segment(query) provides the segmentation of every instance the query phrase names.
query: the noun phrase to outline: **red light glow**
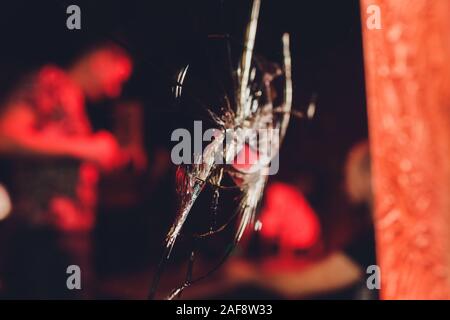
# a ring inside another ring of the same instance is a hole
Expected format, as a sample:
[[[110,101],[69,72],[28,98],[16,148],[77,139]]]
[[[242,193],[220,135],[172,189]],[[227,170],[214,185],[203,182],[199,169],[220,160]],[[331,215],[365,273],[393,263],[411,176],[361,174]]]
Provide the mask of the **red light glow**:
[[[320,232],[320,226],[319,219],[302,194],[295,187],[282,183],[274,183],[267,188],[267,200],[261,216],[262,227],[261,233],[265,238],[279,240],[280,244],[283,248],[302,249],[307,249],[313,246],[319,240]]]

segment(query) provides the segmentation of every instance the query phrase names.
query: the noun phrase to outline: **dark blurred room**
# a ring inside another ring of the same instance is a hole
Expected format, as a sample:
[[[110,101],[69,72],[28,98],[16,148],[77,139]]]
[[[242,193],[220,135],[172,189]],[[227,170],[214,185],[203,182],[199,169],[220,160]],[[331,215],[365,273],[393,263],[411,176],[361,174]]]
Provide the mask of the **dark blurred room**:
[[[224,78],[224,43],[228,41],[234,65],[245,48],[244,39],[253,1],[229,0],[173,1],[71,1],[59,0],[31,1],[3,1],[0,16],[0,122],[4,132],[0,159],[0,299],[146,299],[163,253],[167,234],[176,216],[179,200],[177,193],[177,166],[171,161],[172,133],[177,128],[192,128],[193,121],[201,120],[211,126],[203,105],[218,105],[221,86],[230,87]],[[217,271],[183,290],[182,299],[379,299],[379,290],[369,290],[366,285],[368,266],[376,265],[371,170],[374,147],[369,139],[362,23],[360,1],[312,1],[262,0],[254,50],[255,54],[280,65],[283,61],[282,35],[289,33],[292,64],[292,110],[304,116],[291,118],[279,156],[279,172],[269,177],[255,220],[226,261],[220,261],[234,234],[237,225],[204,239],[188,236],[212,227],[209,222],[231,217],[238,194],[235,189],[206,186],[190,212],[161,277],[156,298],[163,299],[175,289],[219,267]],[[70,264],[81,268],[82,290],[68,290],[66,281]],[[81,10],[81,30],[66,28],[67,7],[76,4]],[[190,96],[181,102],[174,98],[179,72],[189,64],[183,94]],[[375,193],[376,209],[388,195]],[[189,262],[197,254],[193,271]],[[33,133],[24,127],[28,123],[33,127]],[[382,170],[376,165],[378,178]]]

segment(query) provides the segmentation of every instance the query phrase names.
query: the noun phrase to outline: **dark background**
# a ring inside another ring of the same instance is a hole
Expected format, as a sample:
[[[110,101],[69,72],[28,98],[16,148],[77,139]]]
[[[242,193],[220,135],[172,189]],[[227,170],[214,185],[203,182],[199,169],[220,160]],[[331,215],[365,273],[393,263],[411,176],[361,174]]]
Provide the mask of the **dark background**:
[[[34,1],[2,1],[0,13],[0,98],[4,97],[23,75],[46,63],[55,63],[64,67],[87,48],[99,42],[114,41],[126,47],[135,60],[134,73],[125,88],[124,99],[138,99],[144,104],[146,145],[151,167],[156,148],[170,150],[170,132],[188,115],[194,120],[198,113],[182,110],[173,103],[170,93],[174,75],[179,68],[193,60],[208,56],[207,36],[211,34],[230,34],[237,43],[241,41],[250,10],[251,1],[233,0],[164,1],[109,0],[105,1],[66,1],[56,0]],[[353,144],[367,137],[367,129],[359,4],[357,0],[335,1],[307,1],[263,0],[256,42],[256,51],[270,60],[280,61],[281,35],[285,32],[290,32],[293,65],[294,109],[305,112],[312,95],[317,97],[316,116],[312,121],[292,119],[280,157],[281,169],[278,175],[270,179],[303,185],[306,195],[321,218],[329,249],[343,244],[351,228],[351,214],[343,196],[343,166],[347,152]],[[118,268],[135,267],[157,259],[157,254],[164,232],[168,229],[173,210],[173,169],[157,186],[149,187],[140,204],[127,214],[113,213],[108,218],[100,219],[97,233],[104,243],[101,269],[107,272],[116,261],[122,261]],[[66,7],[74,3],[81,7],[82,30],[68,30],[66,26]],[[90,109],[90,115],[96,128],[109,127],[110,121],[108,109],[105,103]],[[202,91],[210,90],[199,84],[194,93],[202,99]],[[213,58],[205,61],[205,66],[222,62]],[[7,167],[3,166],[1,174],[7,181]]]

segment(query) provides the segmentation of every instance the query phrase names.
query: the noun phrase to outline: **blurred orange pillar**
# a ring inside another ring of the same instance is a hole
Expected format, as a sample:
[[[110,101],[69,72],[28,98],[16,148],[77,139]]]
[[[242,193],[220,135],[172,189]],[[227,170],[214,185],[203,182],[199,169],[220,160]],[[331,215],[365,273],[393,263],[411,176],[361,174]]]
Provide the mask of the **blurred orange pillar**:
[[[375,200],[375,219],[378,263],[381,269],[381,298],[386,299],[450,299],[450,55],[450,0],[361,0],[361,10],[365,63],[369,127],[373,168],[373,184]],[[380,9],[381,29],[371,29],[371,17],[376,8]]]

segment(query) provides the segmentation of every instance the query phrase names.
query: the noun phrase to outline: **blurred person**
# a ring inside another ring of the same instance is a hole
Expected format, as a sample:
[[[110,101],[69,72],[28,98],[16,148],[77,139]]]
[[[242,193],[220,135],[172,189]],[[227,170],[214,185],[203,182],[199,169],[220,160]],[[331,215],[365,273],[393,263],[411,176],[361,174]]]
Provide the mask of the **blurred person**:
[[[91,274],[89,263],[90,246],[89,233],[94,226],[99,170],[110,171],[127,163],[127,155],[121,150],[115,137],[107,131],[93,132],[86,110],[85,101],[95,102],[107,98],[116,98],[120,95],[123,84],[130,77],[132,70],[132,59],[123,49],[113,44],[106,44],[95,48],[82,55],[66,70],[54,65],[46,65],[26,78],[9,97],[1,108],[0,119],[0,155],[11,159],[11,193],[14,209],[12,216],[16,229],[9,244],[10,253],[5,272],[7,276],[6,285],[11,297],[30,298],[58,298],[67,296],[66,279],[67,263],[81,265],[84,285]]]
[[[358,289],[356,298],[363,299],[376,299],[378,294],[368,290],[363,276],[368,266],[376,264],[374,234],[370,214],[367,214],[367,227],[342,250],[331,253],[317,262],[301,271],[285,271],[269,272],[248,261],[239,259],[231,260],[226,269],[226,273],[232,283],[256,286],[268,290],[286,298],[307,298],[324,296],[354,287]],[[368,208],[364,212],[371,212],[372,202],[369,148],[366,141],[354,146],[348,154],[345,168],[346,184],[346,190],[350,201],[356,206],[364,206]]]
[[[306,252],[318,245],[320,241],[321,229],[319,218],[300,189],[292,185],[279,182],[274,182],[267,187],[265,199],[265,204],[259,219],[261,228],[260,233],[262,238],[270,243],[278,243],[279,247],[278,256],[294,257],[296,251]]]
[[[8,192],[6,188],[0,183],[0,221],[6,219],[9,215],[11,211],[12,207],[10,197]]]

